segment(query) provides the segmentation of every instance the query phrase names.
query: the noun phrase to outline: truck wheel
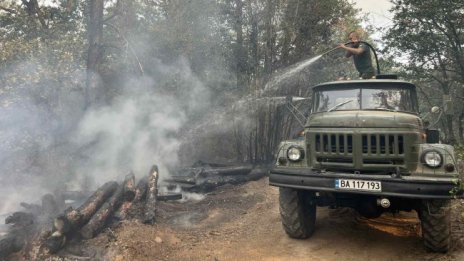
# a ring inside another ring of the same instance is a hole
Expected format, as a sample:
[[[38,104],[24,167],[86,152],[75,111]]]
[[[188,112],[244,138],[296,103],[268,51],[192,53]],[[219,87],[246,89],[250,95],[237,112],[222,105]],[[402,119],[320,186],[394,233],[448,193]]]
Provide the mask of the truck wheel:
[[[442,200],[435,199],[431,200],[422,200],[420,212],[420,216],[422,231],[422,235],[425,247],[430,250],[436,252],[441,252],[443,253],[448,251],[450,246],[450,234],[451,230],[450,215],[450,200]]]
[[[314,232],[316,216],[316,205],[313,192],[280,187],[279,190],[279,204],[282,223],[285,231],[291,238],[304,239],[310,237]]]

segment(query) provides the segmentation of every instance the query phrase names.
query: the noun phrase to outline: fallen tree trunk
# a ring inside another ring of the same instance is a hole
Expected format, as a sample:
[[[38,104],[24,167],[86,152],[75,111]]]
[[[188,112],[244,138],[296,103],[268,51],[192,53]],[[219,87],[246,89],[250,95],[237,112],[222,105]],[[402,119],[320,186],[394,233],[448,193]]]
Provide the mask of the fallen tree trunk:
[[[228,167],[208,168],[203,169],[201,173],[202,176],[207,176],[218,175],[222,176],[237,175],[246,175],[253,169],[252,166],[228,166]]]
[[[118,220],[122,220],[127,219],[128,214],[133,204],[133,202],[129,201],[124,201],[116,212],[115,211],[114,217]]]
[[[139,202],[143,200],[146,196],[148,185],[148,177],[143,177],[138,183],[136,187],[135,194],[133,202]]]
[[[183,198],[182,193],[168,192],[167,193],[159,194],[158,193],[157,198],[160,202],[161,201],[179,200]]]
[[[6,237],[0,240],[0,260],[3,260],[13,253],[21,250],[24,245],[24,240],[19,237],[15,235],[7,235]]]
[[[54,196],[51,194],[47,194],[43,196],[42,197],[42,215],[47,217],[54,216],[59,212],[58,205],[56,201]]]
[[[120,205],[122,203],[124,194],[124,186],[120,185],[116,190],[108,201],[104,203],[92,217],[87,224],[83,226],[80,232],[81,236],[86,239],[92,238],[99,233],[106,223],[109,218]]]
[[[158,194],[157,186],[159,175],[158,168],[155,164],[151,169],[149,173],[148,180],[148,187],[146,199],[145,211],[143,221],[143,223],[148,224],[153,224],[155,221],[155,217],[157,198],[157,192]]]
[[[119,220],[121,220],[126,219],[129,211],[132,205],[136,195],[135,176],[132,172],[127,175],[126,176],[122,186],[124,191],[123,200],[124,201],[119,208],[114,214],[114,217]]]
[[[227,184],[235,185],[254,180],[257,180],[267,175],[269,169],[265,167],[257,167],[253,169],[249,166],[234,166],[231,167],[203,169],[201,172],[190,169],[188,172],[188,176],[175,176],[170,179],[166,180],[169,189],[174,189],[177,185],[183,190],[191,192],[209,192],[220,186]]]
[[[45,240],[43,246],[51,253],[55,253],[63,247],[69,236],[72,232],[78,229],[88,222],[95,213],[103,204],[107,199],[113,195],[118,186],[117,182],[107,182],[98,189],[77,209],[70,208],[66,210],[64,214],[60,215],[54,219],[53,232],[51,236]]]
[[[135,180],[135,176],[133,173],[129,173],[125,178],[123,183],[124,195],[124,200],[127,201],[131,201],[134,199],[136,191]]]
[[[15,212],[9,216],[5,219],[5,224],[12,224],[16,227],[22,227],[33,224],[34,222],[34,218],[33,214],[24,212]]]
[[[21,201],[20,206],[27,210],[27,212],[31,213],[35,216],[38,216],[41,212],[43,207],[37,204],[31,204],[23,202],[22,203]]]
[[[113,181],[106,183],[94,192],[85,203],[84,203],[78,208],[70,211],[65,215],[73,226],[81,226],[87,223],[90,219],[101,206],[114,192],[118,187],[118,183]]]

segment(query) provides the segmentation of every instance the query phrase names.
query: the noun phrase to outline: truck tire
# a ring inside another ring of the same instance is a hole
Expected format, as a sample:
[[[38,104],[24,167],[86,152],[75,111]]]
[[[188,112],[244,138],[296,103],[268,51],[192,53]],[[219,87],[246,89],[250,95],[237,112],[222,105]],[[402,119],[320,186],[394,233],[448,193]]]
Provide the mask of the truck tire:
[[[445,200],[435,199],[430,200],[422,200],[421,205],[420,212],[420,216],[422,232],[423,241],[426,248],[434,252],[439,252],[444,253],[448,251],[450,246],[450,235],[451,231],[450,212],[450,200],[446,199]]]
[[[303,239],[310,237],[313,233],[315,228],[316,212],[316,204],[314,198],[314,193],[309,191],[280,187],[279,190],[279,206],[283,228],[290,238]]]

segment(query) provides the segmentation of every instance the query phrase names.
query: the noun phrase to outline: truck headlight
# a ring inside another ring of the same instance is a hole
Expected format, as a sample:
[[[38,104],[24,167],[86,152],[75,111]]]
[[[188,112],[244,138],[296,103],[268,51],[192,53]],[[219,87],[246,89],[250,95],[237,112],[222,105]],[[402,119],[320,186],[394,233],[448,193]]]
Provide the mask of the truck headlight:
[[[441,166],[443,161],[443,157],[442,156],[438,151],[434,150],[428,150],[430,151],[425,151],[422,155],[422,162],[427,166],[431,168],[437,168]]]
[[[290,161],[295,162],[302,160],[304,157],[304,152],[303,148],[297,146],[293,146],[289,148],[288,147],[287,153],[287,157]]]

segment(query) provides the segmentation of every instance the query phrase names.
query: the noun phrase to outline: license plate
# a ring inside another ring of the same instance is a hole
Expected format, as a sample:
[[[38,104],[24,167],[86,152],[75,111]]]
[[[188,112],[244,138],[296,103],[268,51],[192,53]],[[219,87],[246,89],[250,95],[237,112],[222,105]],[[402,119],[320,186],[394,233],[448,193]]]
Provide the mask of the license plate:
[[[370,191],[380,192],[382,191],[381,184],[381,182],[379,181],[357,180],[355,179],[336,179],[335,182],[335,189],[348,190]]]

